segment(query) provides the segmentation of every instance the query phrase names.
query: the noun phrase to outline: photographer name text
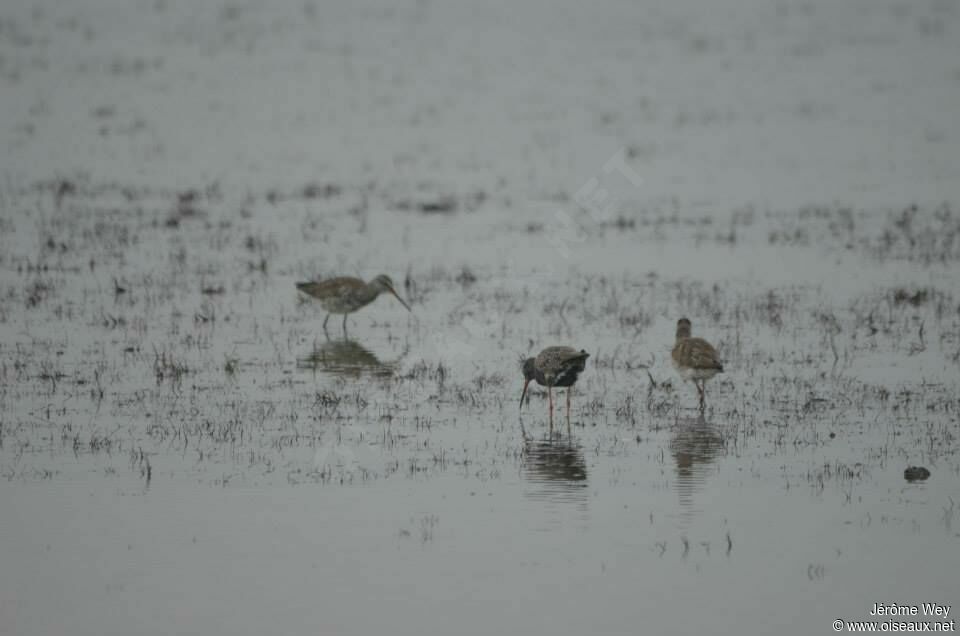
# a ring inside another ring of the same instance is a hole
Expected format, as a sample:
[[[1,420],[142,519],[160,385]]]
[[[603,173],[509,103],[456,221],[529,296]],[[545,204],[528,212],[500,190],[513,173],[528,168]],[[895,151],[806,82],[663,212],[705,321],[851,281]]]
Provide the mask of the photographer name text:
[[[871,616],[914,616],[949,617],[952,607],[951,605],[942,605],[934,603],[924,603],[917,605],[910,605],[894,603],[887,604],[881,603],[874,603],[870,612]]]

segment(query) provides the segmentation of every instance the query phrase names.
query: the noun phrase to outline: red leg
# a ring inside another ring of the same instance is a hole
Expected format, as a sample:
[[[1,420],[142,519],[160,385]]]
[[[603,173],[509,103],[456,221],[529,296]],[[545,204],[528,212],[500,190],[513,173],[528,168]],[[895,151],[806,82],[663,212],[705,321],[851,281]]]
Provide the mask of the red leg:
[[[553,409],[552,394],[552,387],[548,386],[549,415],[550,436],[552,440],[553,415],[554,407]]]

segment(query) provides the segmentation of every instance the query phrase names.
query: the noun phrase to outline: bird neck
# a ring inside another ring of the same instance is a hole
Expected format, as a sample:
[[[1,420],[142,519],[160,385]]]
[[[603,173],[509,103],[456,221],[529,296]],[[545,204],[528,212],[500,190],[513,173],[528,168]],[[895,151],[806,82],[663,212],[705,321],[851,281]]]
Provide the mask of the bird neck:
[[[365,285],[360,293],[360,295],[363,301],[369,303],[376,299],[379,295],[385,291],[385,290],[375,283],[372,282]]]
[[[538,368],[535,371],[534,377],[538,383],[542,386],[547,386],[551,384],[547,379],[545,375],[542,370]]]

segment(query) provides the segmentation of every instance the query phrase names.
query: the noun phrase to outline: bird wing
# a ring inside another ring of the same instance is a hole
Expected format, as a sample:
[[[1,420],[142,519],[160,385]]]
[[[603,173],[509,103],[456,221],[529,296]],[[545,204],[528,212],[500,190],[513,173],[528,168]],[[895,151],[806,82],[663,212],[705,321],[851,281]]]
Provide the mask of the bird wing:
[[[551,385],[558,381],[570,371],[578,373],[585,368],[585,361],[590,355],[584,351],[579,351],[569,346],[553,346],[545,349],[537,356],[535,364],[538,370],[543,376],[546,383]]]
[[[358,279],[351,277],[335,277],[326,280],[318,281],[301,282],[296,284],[297,289],[307,294],[316,298],[323,298],[331,296],[341,296],[345,292],[355,290],[358,286],[362,286],[365,284]]]
[[[590,355],[585,352],[580,351],[568,346],[552,346],[544,349],[538,355],[536,361],[537,367],[544,368],[551,366],[562,366],[575,361],[584,360]]]

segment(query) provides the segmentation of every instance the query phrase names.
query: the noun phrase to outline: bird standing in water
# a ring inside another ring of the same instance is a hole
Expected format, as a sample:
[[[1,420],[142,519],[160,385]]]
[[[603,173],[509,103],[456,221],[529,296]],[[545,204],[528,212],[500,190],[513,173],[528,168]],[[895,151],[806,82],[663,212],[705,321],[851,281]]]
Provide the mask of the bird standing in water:
[[[682,318],[677,322],[676,342],[672,350],[672,358],[673,364],[683,380],[689,380],[693,381],[698,390],[700,402],[700,411],[705,409],[705,382],[718,373],[722,373],[724,369],[716,350],[710,343],[701,338],[691,337],[692,323],[686,318]]]
[[[347,316],[372,302],[382,293],[391,293],[408,311],[412,311],[408,305],[397,293],[393,283],[389,276],[382,274],[367,283],[358,278],[350,277],[336,277],[321,281],[299,282],[295,284],[298,290],[320,301],[321,306],[328,312],[323,324],[325,333],[330,314],[344,314],[342,329],[346,331]]]
[[[550,425],[550,435],[552,439],[553,421],[552,387],[566,387],[566,401],[567,405],[566,414],[568,433],[570,438],[570,393],[579,375],[585,368],[585,364],[589,354],[583,350],[578,351],[572,347],[564,346],[552,346],[544,349],[535,357],[525,359],[522,363],[522,369],[524,377],[524,384],[520,402],[521,410],[526,396],[529,383],[533,380],[548,389]]]

